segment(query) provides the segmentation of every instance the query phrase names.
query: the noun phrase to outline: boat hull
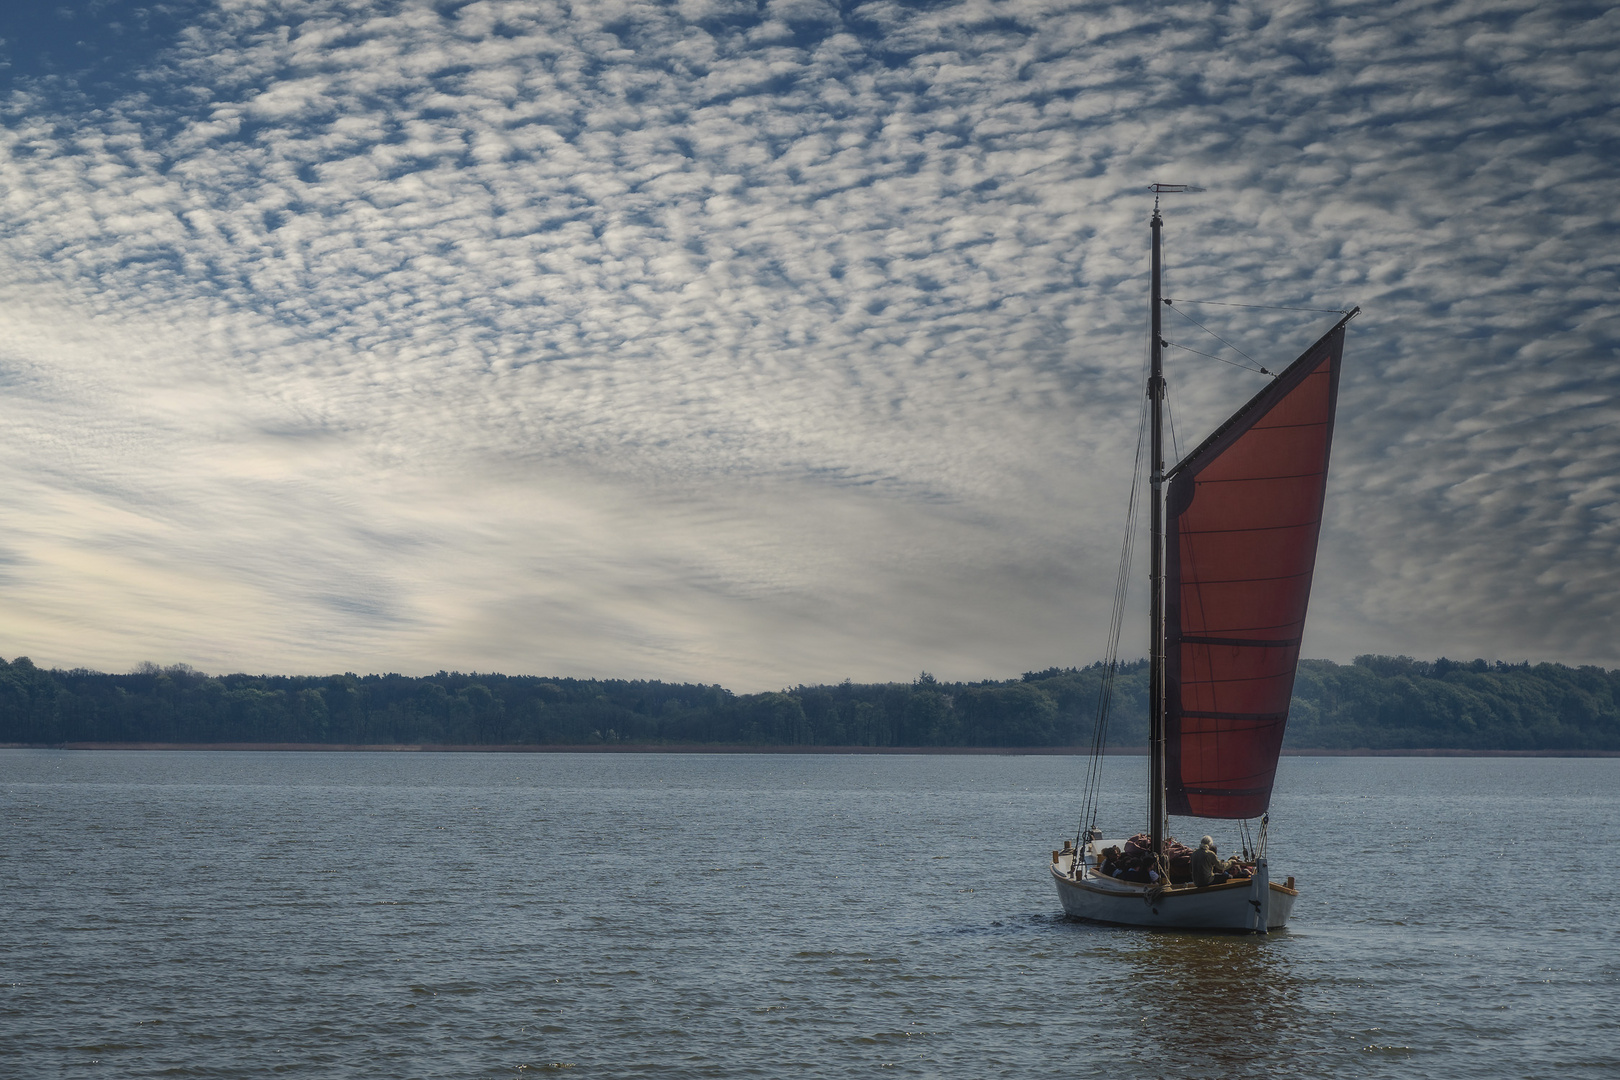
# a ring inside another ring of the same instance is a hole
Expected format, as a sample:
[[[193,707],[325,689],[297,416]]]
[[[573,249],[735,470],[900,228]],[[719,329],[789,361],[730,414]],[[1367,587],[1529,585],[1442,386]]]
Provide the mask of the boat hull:
[[[1195,929],[1250,933],[1264,933],[1285,927],[1298,892],[1288,887],[1271,883],[1264,861],[1259,864],[1254,878],[1201,888],[1186,887],[1161,890],[1102,877],[1086,866],[1078,880],[1069,875],[1069,857],[1051,865],[1052,876],[1065,913],[1074,918],[1111,925],[1171,929]]]

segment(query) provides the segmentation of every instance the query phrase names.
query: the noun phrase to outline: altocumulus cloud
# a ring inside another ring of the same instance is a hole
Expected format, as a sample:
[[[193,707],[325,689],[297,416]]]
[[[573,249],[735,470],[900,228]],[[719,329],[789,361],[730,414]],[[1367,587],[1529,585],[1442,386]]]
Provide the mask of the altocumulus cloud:
[[[1157,178],[1206,187],[1166,208],[1172,296],[1368,312],[1352,326],[1325,543],[1307,653],[1403,652],[1618,661],[1616,209],[1618,15],[1576,3],[1186,4],[1173,9],[1098,3],[373,3],[306,0],[141,8],[100,5],[5,17],[6,81],[0,137],[0,454],[2,649],[44,662],[121,668],[148,657],[216,670],[471,669],[699,678],[751,690],[804,679],[997,676],[1099,654],[1138,413],[1145,313],[1146,183]],[[1256,388],[1259,376],[1173,350],[1176,430],[1183,447]],[[1310,342],[1330,315],[1178,305],[1271,367]],[[1168,315],[1173,341],[1242,361],[1195,325]]]

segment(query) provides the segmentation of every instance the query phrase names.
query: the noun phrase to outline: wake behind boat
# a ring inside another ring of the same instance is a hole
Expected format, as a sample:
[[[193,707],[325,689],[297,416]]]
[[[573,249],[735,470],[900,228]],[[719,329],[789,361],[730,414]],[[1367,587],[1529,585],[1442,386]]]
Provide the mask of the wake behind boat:
[[[1166,471],[1163,453],[1162,307],[1161,219],[1157,199],[1151,221],[1151,368],[1147,389],[1150,467],[1150,691],[1148,832],[1125,840],[1107,841],[1096,824],[1100,776],[1137,498],[1133,487],[1114,615],[1079,834],[1052,855],[1051,872],[1066,915],[1096,922],[1127,926],[1265,932],[1285,926],[1298,895],[1291,876],[1284,885],[1271,880],[1266,854],[1267,815],[1299,656],[1321,522],[1345,327],[1360,309],[1352,310],[1181,461]],[[1170,815],[1242,822],[1243,849],[1236,860],[1189,852],[1166,834]],[[1155,185],[1154,192],[1186,190],[1182,185]],[[1259,818],[1257,840],[1246,823]]]

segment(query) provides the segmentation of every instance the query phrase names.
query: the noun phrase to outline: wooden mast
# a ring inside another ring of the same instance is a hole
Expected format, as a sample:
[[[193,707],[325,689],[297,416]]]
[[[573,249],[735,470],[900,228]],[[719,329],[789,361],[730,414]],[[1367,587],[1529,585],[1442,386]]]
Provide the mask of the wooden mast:
[[[1152,849],[1156,856],[1163,854],[1165,826],[1165,752],[1164,529],[1164,465],[1162,419],[1165,384],[1162,366],[1161,305],[1161,219],[1157,195],[1151,223],[1151,372],[1147,391],[1151,402],[1151,428],[1150,691],[1150,833]]]

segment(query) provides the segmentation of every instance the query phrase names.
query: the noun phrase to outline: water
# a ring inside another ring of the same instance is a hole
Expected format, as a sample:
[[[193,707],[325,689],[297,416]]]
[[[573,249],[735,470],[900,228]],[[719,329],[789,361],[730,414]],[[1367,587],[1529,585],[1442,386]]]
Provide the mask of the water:
[[[500,1077],[555,1070],[577,1077],[776,1077],[1062,1075],[1080,1077],[1611,1077],[1620,1072],[1619,760],[1285,758],[1273,811],[1273,873],[1296,876],[1303,892],[1290,931],[1263,938],[1105,930],[1063,920],[1044,864],[1072,823],[1074,759],[1032,757],[303,754],[0,751],[0,1076]],[[1142,759],[1111,759],[1106,821],[1139,818]]]

